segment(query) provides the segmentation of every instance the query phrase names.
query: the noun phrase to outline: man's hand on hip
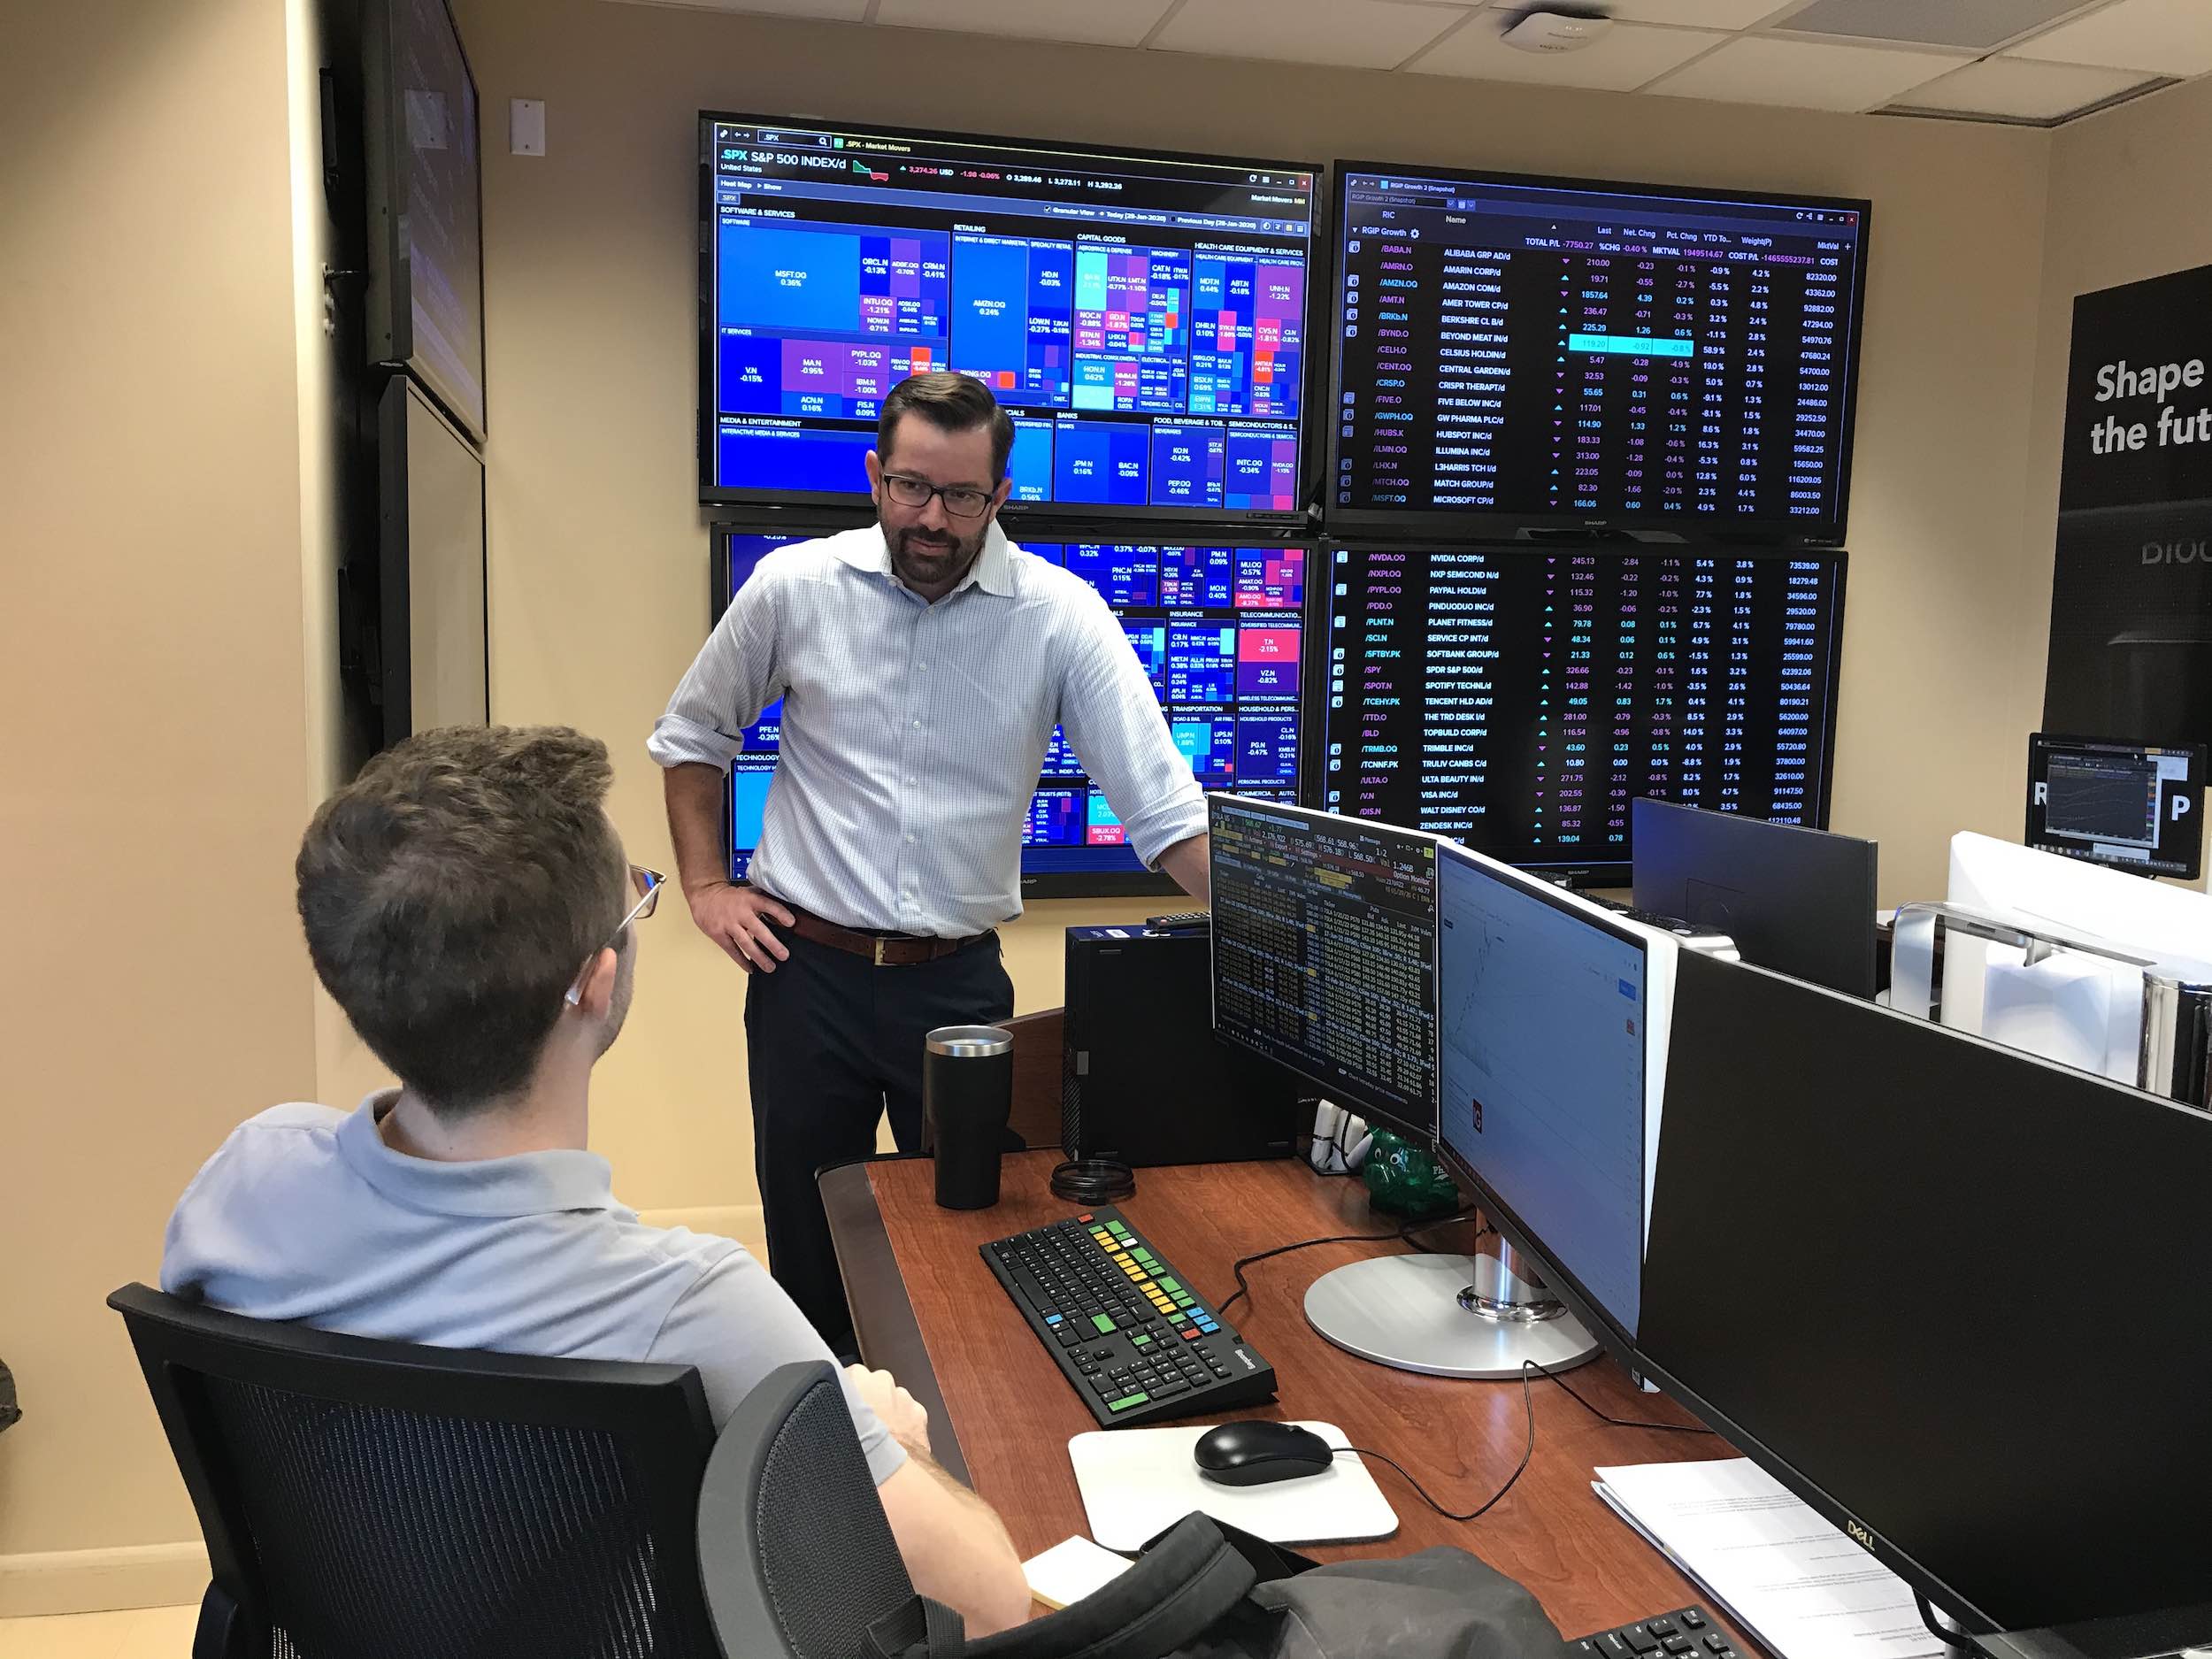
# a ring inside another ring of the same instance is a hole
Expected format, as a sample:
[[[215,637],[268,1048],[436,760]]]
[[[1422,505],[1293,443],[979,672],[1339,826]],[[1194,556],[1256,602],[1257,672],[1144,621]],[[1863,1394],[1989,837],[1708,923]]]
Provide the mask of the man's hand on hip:
[[[789,928],[795,921],[788,909],[757,890],[720,880],[686,893],[694,921],[703,933],[728,954],[745,972],[772,972],[790,955],[787,948],[774,933],[770,923]]]

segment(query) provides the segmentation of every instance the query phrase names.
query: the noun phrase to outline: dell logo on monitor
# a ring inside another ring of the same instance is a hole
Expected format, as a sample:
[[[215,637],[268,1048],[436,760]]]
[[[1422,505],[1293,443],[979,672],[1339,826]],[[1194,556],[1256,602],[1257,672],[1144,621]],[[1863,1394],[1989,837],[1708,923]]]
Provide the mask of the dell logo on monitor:
[[[1846,1531],[1853,1540],[1870,1550],[1875,1547],[1875,1539],[1870,1531],[1855,1521],[1847,1519]]]

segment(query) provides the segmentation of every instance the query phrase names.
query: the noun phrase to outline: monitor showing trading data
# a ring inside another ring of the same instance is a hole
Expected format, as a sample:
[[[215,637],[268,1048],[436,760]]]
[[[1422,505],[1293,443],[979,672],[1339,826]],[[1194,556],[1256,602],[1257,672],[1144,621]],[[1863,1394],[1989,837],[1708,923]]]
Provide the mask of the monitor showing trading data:
[[[1202,787],[1287,803],[1296,799],[1302,761],[1303,610],[1310,548],[1296,545],[1023,542],[1024,550],[1081,575],[1113,609],[1148,677],[1174,741]],[[1061,730],[1054,729],[1024,833],[1023,890],[1033,898],[1172,891],[1171,881],[1145,872],[1104,792]],[[759,840],[781,740],[780,701],[746,728],[730,780],[729,816],[733,879],[744,879]],[[718,534],[716,616],[769,551],[802,536],[727,528]]]
[[[1632,1340],[1640,1314],[1646,1182],[1647,946],[1632,929],[1603,922],[1571,895],[1540,892],[1523,877],[1447,845],[1437,859],[1440,1145],[1478,1184],[1526,1247],[1569,1276],[1586,1298]]]
[[[1681,537],[1740,533],[1839,542],[1846,518],[1867,215],[1865,202],[1701,192],[1339,163],[1334,371],[1325,502],[1333,521],[1343,525],[1584,525],[1659,527]]]
[[[1286,524],[1300,519],[1307,497],[1301,449],[1315,172],[1291,163],[1121,151],[702,113],[702,489],[707,500],[859,501],[882,397],[910,373],[949,369],[984,380],[1016,419],[1010,501],[1079,515]]]
[[[2025,844],[2039,850],[2149,875],[2194,880],[2201,875],[2202,810],[2206,750],[2203,745],[2161,746],[2106,739],[2083,739],[2035,732],[2030,740]]]
[[[1625,879],[1632,849],[1630,803],[1640,795],[1815,827],[1825,825],[1846,565],[1840,553],[1758,557],[1678,552],[1588,553],[1523,547],[1371,546],[1327,549],[1325,675],[1315,675],[1320,806],[1350,816],[1417,826],[1517,864]]]
[[[1426,1142],[1436,1127],[1436,844],[1427,836],[1269,803],[1217,795],[1210,803],[1214,1023],[1218,1036],[1289,1066],[1320,1083],[1336,1102],[1365,1115],[1381,1113]]]

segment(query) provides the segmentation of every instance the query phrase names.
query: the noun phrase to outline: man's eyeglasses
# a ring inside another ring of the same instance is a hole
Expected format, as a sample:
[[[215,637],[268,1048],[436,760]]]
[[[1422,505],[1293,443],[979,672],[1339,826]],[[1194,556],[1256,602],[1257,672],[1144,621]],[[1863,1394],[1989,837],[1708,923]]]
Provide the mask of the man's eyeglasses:
[[[893,502],[910,510],[925,509],[933,495],[941,500],[948,515],[968,519],[980,516],[990,506],[996,491],[961,486],[940,487],[916,476],[887,472],[882,475],[885,492]]]
[[[633,864],[628,866],[631,885],[639,896],[602,949],[617,947],[624,932],[632,923],[649,918],[656,910],[659,891],[667,879],[663,873]],[[595,949],[580,970],[565,993],[565,1002],[572,1006],[580,1004],[585,979],[600,952]]]

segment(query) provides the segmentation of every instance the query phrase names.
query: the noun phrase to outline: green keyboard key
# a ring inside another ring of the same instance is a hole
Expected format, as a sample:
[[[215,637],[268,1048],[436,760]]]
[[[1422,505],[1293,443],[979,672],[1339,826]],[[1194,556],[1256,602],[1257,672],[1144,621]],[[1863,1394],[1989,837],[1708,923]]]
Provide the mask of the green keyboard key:
[[[1161,1288],[1173,1294],[1184,1292],[1184,1286],[1177,1280],[1171,1277],[1163,1275],[1156,1277],[1156,1281]]]
[[[1138,1245],[1129,1253],[1137,1260],[1149,1266],[1157,1265],[1157,1260],[1148,1248]]]
[[[1125,1224],[1118,1221],[1107,1223],[1108,1230],[1118,1239],[1128,1239],[1131,1235]]]
[[[1118,1412],[1144,1402],[1149,1399],[1148,1394],[1140,1392],[1125,1396],[1120,1399],[1108,1402],[1108,1409],[1111,1412]]]
[[[1092,1315],[1092,1321],[1097,1332],[1101,1334],[1111,1334],[1115,1328],[1114,1320],[1110,1317],[1103,1314]]]
[[[1149,1337],[1140,1334],[1132,1338],[1133,1346],[1141,1349],[1151,1345],[1151,1340]]]

